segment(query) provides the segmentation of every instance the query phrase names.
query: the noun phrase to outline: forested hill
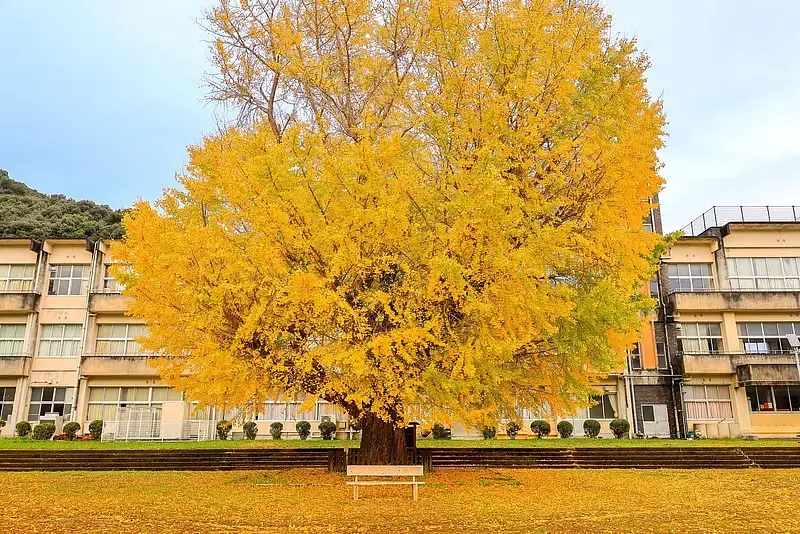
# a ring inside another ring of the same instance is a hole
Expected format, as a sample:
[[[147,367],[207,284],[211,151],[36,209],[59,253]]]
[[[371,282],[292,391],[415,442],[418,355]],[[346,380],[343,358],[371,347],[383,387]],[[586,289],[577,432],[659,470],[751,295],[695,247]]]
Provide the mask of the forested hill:
[[[71,238],[108,239],[120,238],[124,232],[121,223],[122,212],[88,200],[77,201],[62,195],[47,195],[30,188],[23,183],[11,179],[5,170],[0,169],[0,237],[23,237],[41,241],[45,239],[62,237]]]

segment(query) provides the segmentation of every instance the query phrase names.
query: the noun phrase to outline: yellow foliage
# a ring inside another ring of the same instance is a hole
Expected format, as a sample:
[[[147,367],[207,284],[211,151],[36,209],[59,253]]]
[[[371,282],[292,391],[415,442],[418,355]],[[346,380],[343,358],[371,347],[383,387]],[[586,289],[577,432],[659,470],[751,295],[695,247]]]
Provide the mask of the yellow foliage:
[[[258,407],[267,397],[282,394],[328,399],[357,418],[371,412],[399,425],[413,417],[483,423],[514,412],[514,407],[548,405],[558,413],[589,397],[591,380],[617,370],[640,325],[639,315],[651,304],[639,290],[651,274],[650,256],[658,237],[643,231],[642,220],[661,185],[657,155],[664,125],[660,102],[650,98],[643,82],[648,62],[631,41],[608,37],[610,20],[595,2],[501,0],[483,3],[448,0],[373,2],[366,0],[223,2],[208,15],[217,40],[211,49],[221,73],[211,81],[217,98],[240,107],[242,123],[191,148],[189,170],[157,204],[141,203],[124,219],[128,237],[113,252],[133,270],[120,275],[135,301],[130,310],[151,325],[145,347],[165,353],[164,377],[204,403]]]

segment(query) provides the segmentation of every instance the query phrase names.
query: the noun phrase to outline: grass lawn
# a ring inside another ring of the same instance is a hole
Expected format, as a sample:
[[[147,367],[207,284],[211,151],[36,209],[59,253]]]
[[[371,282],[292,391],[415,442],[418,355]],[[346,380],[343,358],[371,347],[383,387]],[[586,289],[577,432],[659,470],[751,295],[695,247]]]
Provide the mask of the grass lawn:
[[[613,447],[693,447],[790,446],[795,447],[799,446],[797,440],[682,440],[659,439],[645,440],[638,439],[630,440],[572,438],[568,439],[553,438],[540,440],[535,438],[511,440],[506,439],[488,440],[418,440],[418,447]],[[358,441],[334,440],[330,441],[316,440],[218,440],[195,442],[116,442],[82,441],[73,442],[59,441],[39,441],[26,438],[0,438],[0,449],[179,449],[208,448],[277,448],[348,447],[358,447]]]
[[[408,487],[362,487],[360,501],[354,502],[344,476],[317,470],[296,470],[277,472],[245,472],[3,473],[0,488],[0,524],[6,532],[273,532],[277,533],[474,532],[800,532],[800,478],[798,470],[442,470],[427,476],[418,503],[411,500]]]

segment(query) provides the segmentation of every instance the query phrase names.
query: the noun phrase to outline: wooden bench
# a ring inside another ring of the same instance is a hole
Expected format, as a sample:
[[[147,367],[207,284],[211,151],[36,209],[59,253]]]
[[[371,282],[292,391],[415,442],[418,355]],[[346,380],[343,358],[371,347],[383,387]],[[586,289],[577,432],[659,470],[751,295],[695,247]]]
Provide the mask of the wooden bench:
[[[423,476],[423,466],[419,465],[407,466],[377,465],[348,465],[347,470],[347,476],[356,477],[351,481],[346,484],[354,487],[354,500],[358,500],[360,486],[395,485],[412,485],[413,500],[418,500],[418,486],[425,483],[421,481],[417,481],[417,477]],[[359,477],[363,478],[368,477],[405,477],[406,480],[359,480]],[[410,477],[411,481],[406,479]]]

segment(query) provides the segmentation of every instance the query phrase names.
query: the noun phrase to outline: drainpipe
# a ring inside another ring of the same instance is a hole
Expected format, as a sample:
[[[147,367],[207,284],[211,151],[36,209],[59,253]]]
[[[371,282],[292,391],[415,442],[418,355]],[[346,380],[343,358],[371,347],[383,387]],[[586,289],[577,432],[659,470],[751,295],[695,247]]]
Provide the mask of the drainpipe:
[[[635,399],[635,395],[633,383],[633,377],[631,373],[630,360],[628,357],[626,361],[627,372],[623,375],[626,383],[626,389],[628,389],[630,394],[632,413],[634,435],[639,435],[639,428],[637,416],[637,412]]]

